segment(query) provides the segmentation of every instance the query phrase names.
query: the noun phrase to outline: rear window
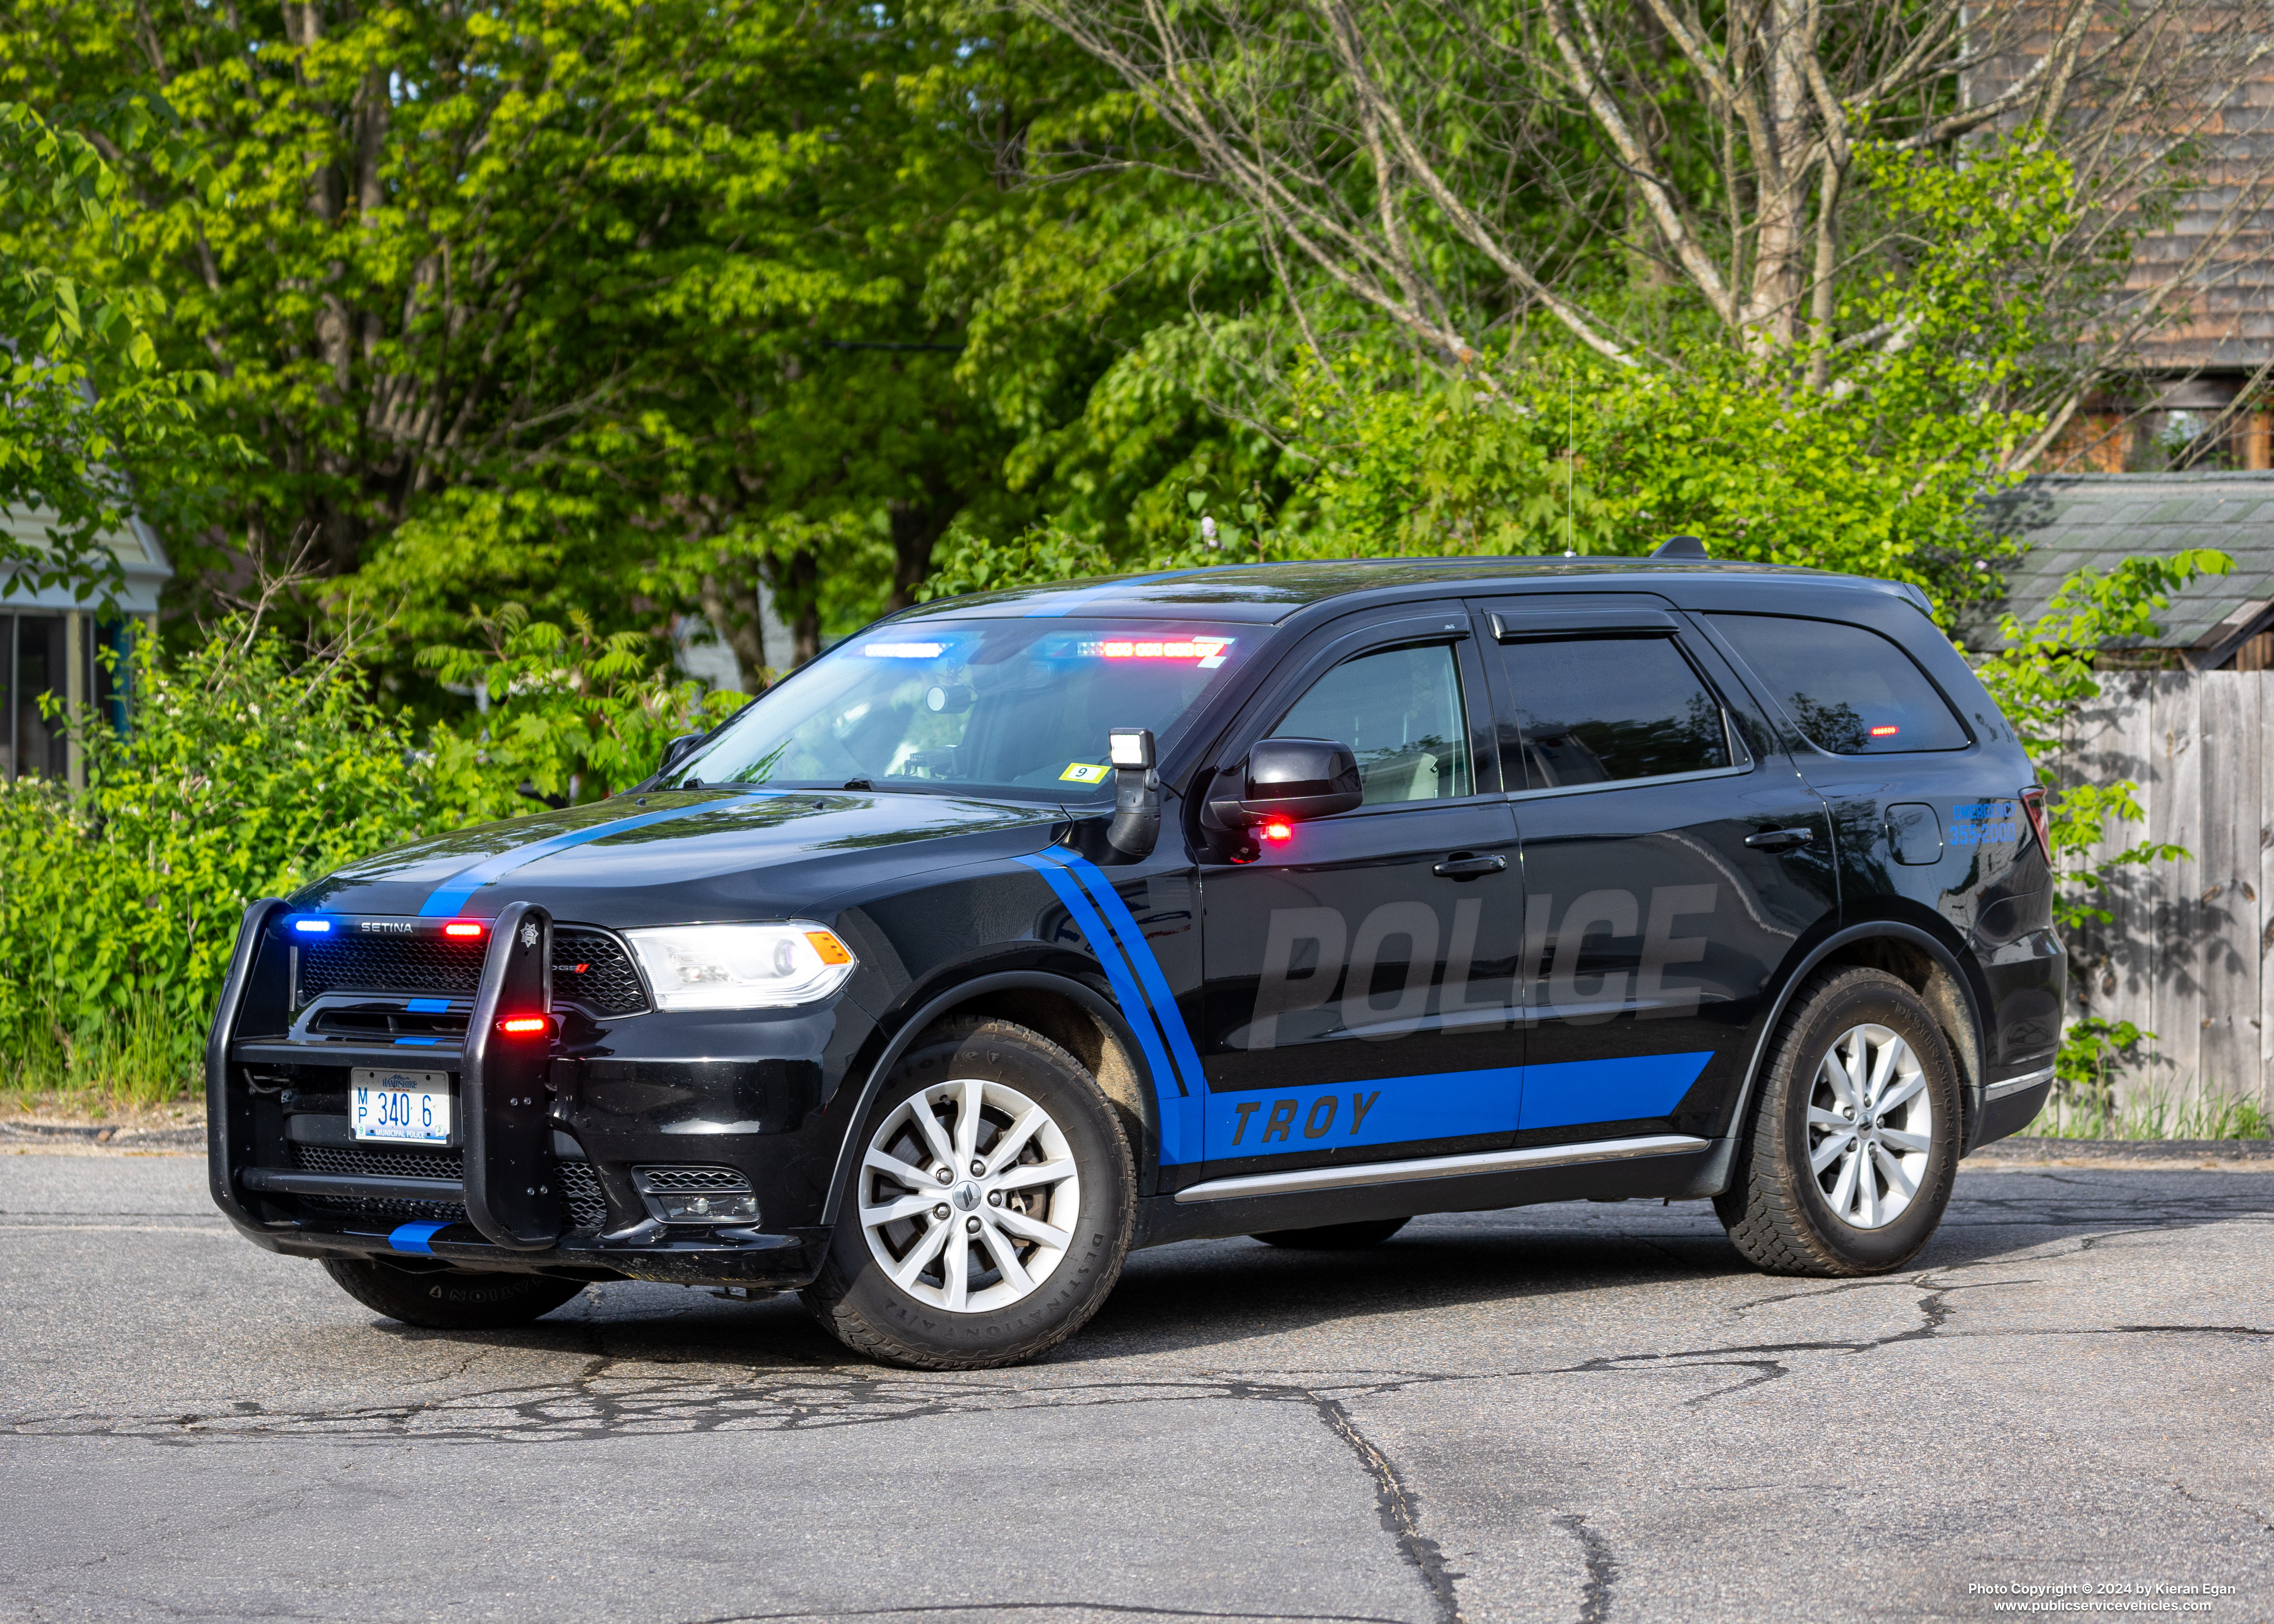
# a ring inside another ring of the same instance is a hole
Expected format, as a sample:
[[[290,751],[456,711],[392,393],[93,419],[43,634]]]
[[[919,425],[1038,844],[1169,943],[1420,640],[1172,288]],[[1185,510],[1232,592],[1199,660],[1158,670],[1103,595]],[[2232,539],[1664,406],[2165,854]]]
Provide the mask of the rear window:
[[[1949,706],[1908,654],[1894,642],[1869,629],[1843,623],[1770,615],[1717,613],[1709,618],[1787,708],[1809,740],[1826,752],[1845,756],[1961,749],[1970,741]]]
[[[1732,762],[1720,705],[1670,638],[1579,638],[1514,642],[1501,648],[1521,731],[1526,787],[1540,790],[1726,769]]]

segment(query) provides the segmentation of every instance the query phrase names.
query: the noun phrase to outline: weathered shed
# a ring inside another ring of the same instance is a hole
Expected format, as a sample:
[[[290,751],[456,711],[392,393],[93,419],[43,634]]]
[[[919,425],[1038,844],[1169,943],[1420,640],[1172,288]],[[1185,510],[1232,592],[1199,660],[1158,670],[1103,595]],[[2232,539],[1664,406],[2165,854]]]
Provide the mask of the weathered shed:
[[[2162,635],[2113,646],[2110,664],[2161,664],[2191,670],[2274,670],[2274,472],[2205,472],[2169,474],[2060,474],[2035,477],[1989,504],[1997,528],[2028,541],[2029,552],[2006,569],[2007,590],[2004,602],[1970,618],[1961,630],[1968,646],[1986,650],[1999,646],[1995,617],[2002,608],[2027,623],[2043,614],[2062,580],[2082,567],[2110,569],[2127,557],[2212,547],[2235,559],[2232,574],[2197,578],[2157,618]]]

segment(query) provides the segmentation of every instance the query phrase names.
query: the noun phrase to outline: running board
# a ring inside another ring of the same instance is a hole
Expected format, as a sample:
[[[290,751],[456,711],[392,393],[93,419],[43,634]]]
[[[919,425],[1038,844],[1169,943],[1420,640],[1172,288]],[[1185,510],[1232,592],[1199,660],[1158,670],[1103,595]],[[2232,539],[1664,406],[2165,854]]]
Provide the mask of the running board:
[[[1286,1172],[1234,1177],[1205,1182],[1176,1192],[1175,1200],[1182,1204],[1422,1181],[1691,1153],[1707,1149],[1709,1140],[1684,1135],[1661,1135],[1368,1164],[1320,1167]]]

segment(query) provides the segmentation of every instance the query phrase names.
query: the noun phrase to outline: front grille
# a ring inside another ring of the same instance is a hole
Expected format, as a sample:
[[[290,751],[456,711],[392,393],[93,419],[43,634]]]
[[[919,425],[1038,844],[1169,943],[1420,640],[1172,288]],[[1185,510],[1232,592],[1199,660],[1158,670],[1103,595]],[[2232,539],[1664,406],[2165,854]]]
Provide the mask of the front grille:
[[[438,936],[352,936],[297,944],[299,1000],[303,1004],[327,993],[367,993],[471,997],[476,991],[487,950],[486,940],[461,941]],[[648,1006],[642,984],[628,952],[615,937],[602,930],[572,926],[555,928],[551,945],[554,995],[602,1017],[644,1012]]]
[[[456,1148],[418,1149],[403,1147],[350,1148],[295,1143],[291,1145],[296,1167],[301,1170],[335,1174],[458,1180],[463,1178],[463,1152]]]
[[[325,1147],[295,1143],[290,1147],[296,1168],[305,1171],[382,1177],[463,1179],[464,1156],[462,1150],[372,1149]],[[360,1216],[460,1222],[468,1222],[464,1206],[455,1202],[305,1196],[298,1198],[318,1210]],[[606,1227],[609,1216],[598,1173],[587,1162],[561,1162],[557,1170],[573,1230],[597,1230]]]
[[[299,997],[303,1003],[330,992],[398,993],[418,996],[470,996],[476,990],[486,951],[485,941],[459,941],[439,936],[395,937],[353,935],[335,939],[297,944]]]
[[[668,1165],[638,1167],[634,1169],[635,1177],[641,1188],[652,1192],[749,1192],[752,1187],[744,1174],[728,1168]]]
[[[564,927],[554,929],[552,945],[553,983],[555,998],[576,1003],[597,1015],[615,1016],[643,1012],[648,1008],[643,986],[629,954],[616,937],[598,929]]]

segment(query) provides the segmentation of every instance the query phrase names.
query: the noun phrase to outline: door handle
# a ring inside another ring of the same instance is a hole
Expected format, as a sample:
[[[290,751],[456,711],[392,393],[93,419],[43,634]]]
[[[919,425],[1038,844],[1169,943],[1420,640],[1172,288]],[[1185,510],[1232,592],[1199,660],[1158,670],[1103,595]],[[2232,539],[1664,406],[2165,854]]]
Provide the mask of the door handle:
[[[1476,877],[1505,870],[1508,860],[1502,855],[1478,855],[1468,853],[1455,853],[1433,866],[1433,873],[1439,876],[1458,879]]]
[[[1745,837],[1743,844],[1750,848],[1774,853],[1788,851],[1812,842],[1814,831],[1807,826],[1765,831]]]

